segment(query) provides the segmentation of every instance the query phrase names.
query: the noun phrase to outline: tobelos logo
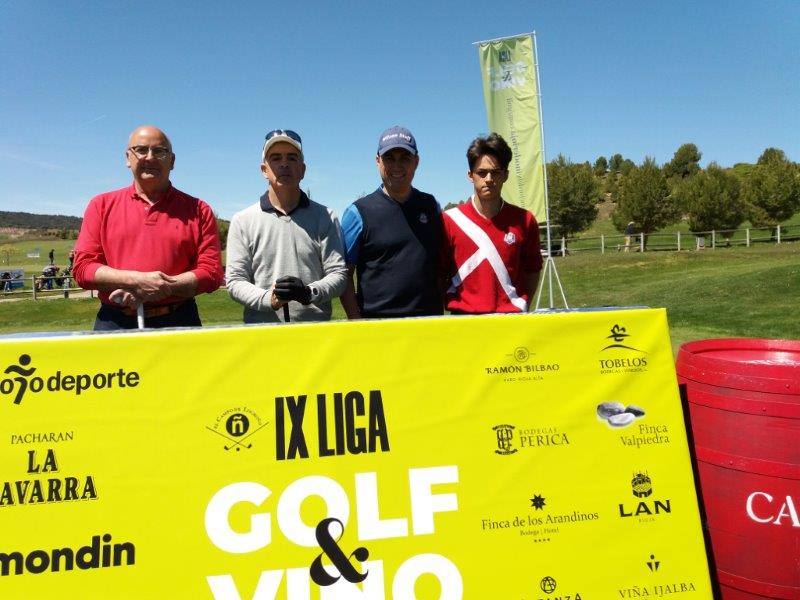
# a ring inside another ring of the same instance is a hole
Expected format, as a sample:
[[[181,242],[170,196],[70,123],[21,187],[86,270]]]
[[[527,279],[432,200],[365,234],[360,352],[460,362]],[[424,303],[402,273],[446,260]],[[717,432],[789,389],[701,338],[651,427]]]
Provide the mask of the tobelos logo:
[[[369,571],[365,571],[363,574],[356,570],[350,562],[350,557],[354,557],[362,563],[369,559],[369,551],[364,547],[359,547],[347,557],[337,543],[344,533],[343,523],[337,518],[326,518],[319,522],[315,531],[316,539],[322,552],[313,562],[309,571],[311,579],[320,586],[331,586],[342,577],[350,583],[361,583],[367,578]],[[333,576],[324,567],[322,561],[323,553],[327,556],[339,572],[341,576]],[[340,530],[338,537],[334,538],[331,534],[331,527],[334,523],[338,525]]]
[[[606,336],[606,339],[612,340],[612,343],[603,348],[603,351],[611,349],[622,349],[631,350],[639,352],[643,352],[635,348],[622,343],[632,334],[627,333],[627,329],[616,323],[610,330],[610,335]]]
[[[18,364],[10,364],[3,372],[7,375],[16,375],[11,377],[0,379],[0,395],[7,396],[13,396],[13,403],[19,405],[28,392],[36,394],[46,391],[53,392],[65,391],[72,392],[79,397],[82,392],[92,389],[100,390],[105,389],[135,387],[140,383],[139,373],[135,371],[127,372],[121,368],[116,371],[93,373],[62,374],[61,369],[48,376],[34,376],[38,369],[34,367],[29,367],[32,358],[27,354],[21,354],[18,359]]]

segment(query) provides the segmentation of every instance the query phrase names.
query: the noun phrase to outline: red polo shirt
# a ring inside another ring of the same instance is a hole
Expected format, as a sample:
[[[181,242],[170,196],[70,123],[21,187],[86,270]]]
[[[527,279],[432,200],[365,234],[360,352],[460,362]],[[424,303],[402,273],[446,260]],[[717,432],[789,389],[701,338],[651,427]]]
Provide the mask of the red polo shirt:
[[[171,187],[163,198],[152,205],[136,193],[135,185],[96,196],[88,203],[75,249],[74,276],[80,287],[95,290],[94,277],[98,268],[105,265],[119,270],[161,271],[168,275],[176,275],[190,271],[198,278],[197,293],[214,292],[224,281],[219,238],[216,221],[211,209],[205,202]],[[171,297],[153,304],[169,304],[180,299]],[[99,292],[100,300],[108,304],[108,292]]]

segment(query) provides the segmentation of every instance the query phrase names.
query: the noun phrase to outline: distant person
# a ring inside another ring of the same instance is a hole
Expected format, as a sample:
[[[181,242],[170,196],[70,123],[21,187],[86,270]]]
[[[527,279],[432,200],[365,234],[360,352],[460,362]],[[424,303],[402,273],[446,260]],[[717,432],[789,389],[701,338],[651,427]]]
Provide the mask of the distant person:
[[[3,292],[8,292],[12,291],[12,277],[11,273],[7,271],[0,273],[0,282],[2,285]]]
[[[85,289],[98,289],[101,303],[94,325],[95,330],[133,329],[137,327],[136,306],[143,302],[146,327],[201,326],[194,295],[216,290],[223,282],[219,237],[215,218],[209,205],[172,187],[169,177],[176,161],[171,143],[165,133],[153,126],[141,126],[131,134],[125,153],[126,165],[133,173],[133,185],[96,196],[88,203],[75,249],[74,276],[78,284]]]
[[[624,252],[629,252],[630,250],[632,238],[634,234],[634,224],[636,224],[632,221],[627,224],[627,225],[624,231],[625,241]]]
[[[74,265],[75,251],[73,248],[69,253],[68,256],[68,264],[67,268],[71,271],[72,270]]]
[[[379,136],[376,161],[382,184],[376,191],[357,200],[347,208],[342,217],[342,225],[348,269],[348,286],[342,298],[342,304],[349,319],[441,315],[443,311],[438,266],[442,232],[440,208],[433,196],[415,189],[411,184],[420,159],[415,138],[408,129],[394,125]],[[357,276],[357,289],[353,283],[353,271]]]
[[[46,266],[42,270],[42,277],[41,282],[40,289],[52,290],[54,285],[54,278],[57,276],[59,269],[57,266],[51,264]]]
[[[246,324],[284,321],[284,306],[288,304],[289,321],[329,321],[332,314],[331,300],[341,295],[346,285],[346,268],[339,224],[332,212],[324,206],[311,200],[299,187],[306,170],[300,136],[292,130],[273,130],[266,135],[261,157],[261,171],[269,183],[267,190],[256,203],[233,215],[228,232],[226,278],[228,292],[233,299],[244,306],[243,319]]]
[[[49,263],[50,265],[54,265],[54,249],[51,249],[48,254],[49,259]]]
[[[469,170],[466,177],[473,183],[474,192],[467,201],[446,211],[443,216],[445,234],[443,260],[445,274],[449,280],[449,288],[446,292],[447,309],[456,314],[515,313],[528,311],[537,286],[542,264],[538,223],[529,211],[504,201],[501,195],[503,185],[508,179],[512,150],[501,136],[494,133],[485,138],[479,137],[472,142],[467,152]]]

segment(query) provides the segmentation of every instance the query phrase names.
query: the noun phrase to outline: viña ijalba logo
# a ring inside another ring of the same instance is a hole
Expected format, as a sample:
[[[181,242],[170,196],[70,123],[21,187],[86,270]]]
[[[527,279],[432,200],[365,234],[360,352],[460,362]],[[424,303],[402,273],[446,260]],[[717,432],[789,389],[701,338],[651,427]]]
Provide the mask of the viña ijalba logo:
[[[13,397],[13,404],[19,405],[28,394],[37,394],[45,392],[69,392],[79,396],[84,392],[91,390],[136,387],[140,382],[140,374],[135,371],[126,371],[120,368],[115,371],[88,373],[63,374],[61,370],[44,374],[39,368],[31,366],[32,360],[30,355],[23,354],[18,357],[16,364],[11,364],[4,369],[3,373],[10,376],[0,380],[0,395]]]

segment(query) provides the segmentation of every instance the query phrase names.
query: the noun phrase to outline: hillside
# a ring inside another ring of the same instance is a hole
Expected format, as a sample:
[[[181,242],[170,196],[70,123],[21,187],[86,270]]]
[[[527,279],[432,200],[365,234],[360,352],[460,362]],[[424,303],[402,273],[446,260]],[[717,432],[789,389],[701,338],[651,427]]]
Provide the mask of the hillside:
[[[79,230],[82,222],[82,218],[74,216],[37,214],[22,212],[18,212],[0,211],[0,228],[37,229]]]

